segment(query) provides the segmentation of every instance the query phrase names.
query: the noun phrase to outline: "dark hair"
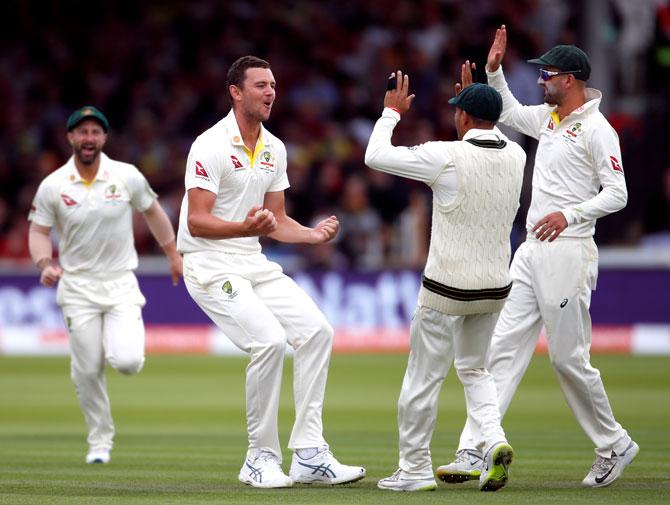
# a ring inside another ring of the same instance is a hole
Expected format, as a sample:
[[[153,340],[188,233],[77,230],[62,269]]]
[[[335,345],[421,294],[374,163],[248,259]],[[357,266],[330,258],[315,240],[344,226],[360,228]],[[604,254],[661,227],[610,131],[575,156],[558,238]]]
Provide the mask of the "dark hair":
[[[475,128],[485,129],[489,129],[493,128],[496,124],[498,122],[494,121],[490,121],[485,119],[478,118],[474,116],[470,115],[470,117]]]
[[[246,70],[249,68],[263,68],[270,69],[270,64],[266,61],[254,56],[249,55],[238,58],[230,67],[228,71],[227,78],[226,89],[228,93],[228,98],[232,105],[232,96],[230,93],[229,86],[234,85],[239,88],[242,88],[244,80],[246,76]]]

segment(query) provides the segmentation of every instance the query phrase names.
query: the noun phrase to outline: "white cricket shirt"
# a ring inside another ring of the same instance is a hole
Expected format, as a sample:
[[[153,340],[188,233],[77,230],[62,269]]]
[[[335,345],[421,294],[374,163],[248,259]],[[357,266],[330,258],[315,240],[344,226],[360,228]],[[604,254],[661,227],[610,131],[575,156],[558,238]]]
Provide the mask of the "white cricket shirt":
[[[225,221],[243,222],[252,206],[263,204],[265,193],[285,190],[289,185],[287,174],[287,154],[283,142],[262,127],[254,153],[250,152],[244,144],[232,108],[228,115],[198,137],[191,146],[186,165],[185,182],[186,193],[182,202],[177,239],[177,248],[182,253],[209,251],[238,254],[259,253],[261,249],[258,236],[226,239],[209,239],[191,236],[188,227],[188,189],[201,188],[217,195],[211,214]]]
[[[532,106],[523,106],[513,96],[506,83],[501,66],[496,72],[487,72],[488,83],[500,93],[503,99],[503,111],[499,121],[539,141],[535,159],[531,202],[527,218],[527,230],[531,230],[538,221],[551,212],[562,211],[569,225],[560,236],[567,237],[589,237],[594,234],[596,219],[623,209],[627,202],[627,193],[618,137],[616,132],[598,109],[602,96],[599,90],[590,88],[586,90],[586,103],[560,121],[554,107],[547,104]]]
[[[59,239],[60,264],[67,273],[93,273],[98,274],[117,273],[136,269],[138,261],[134,243],[132,217],[133,209],[143,212],[149,208],[157,196],[137,168],[133,165],[113,160],[101,152],[99,169],[95,179],[90,183],[84,182],[76,168],[73,157],[43,180],[36,193],[28,219],[38,225],[56,229]]]

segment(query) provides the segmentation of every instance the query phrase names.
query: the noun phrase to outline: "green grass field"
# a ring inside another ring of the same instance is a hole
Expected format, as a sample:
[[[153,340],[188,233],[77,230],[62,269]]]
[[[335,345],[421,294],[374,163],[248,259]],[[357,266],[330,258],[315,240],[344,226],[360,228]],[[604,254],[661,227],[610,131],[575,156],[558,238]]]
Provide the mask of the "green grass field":
[[[408,494],[377,491],[376,481],[397,469],[396,403],[407,357],[402,355],[335,355],[332,360],[324,414],[325,435],[339,460],[367,467],[368,477],[355,485],[335,487],[302,486],[281,490],[256,490],[240,484],[236,478],[246,450],[243,389],[246,360],[237,358],[178,356],[150,356],[142,374],[132,378],[109,372],[108,383],[117,430],[113,459],[110,465],[86,465],[83,461],[86,449],[84,424],[69,377],[69,364],[66,358],[0,357],[0,504],[167,504],[276,503],[365,504],[494,503],[498,504],[667,503],[670,490],[670,358],[661,357],[595,356],[592,362],[601,370],[616,416],[641,446],[641,453],[619,481],[607,489],[583,489],[580,485],[594,458],[592,446],[574,420],[561,395],[546,356],[536,356],[503,423],[516,454],[508,486],[496,493],[480,493],[475,484],[441,485],[436,492]],[[438,423],[432,447],[434,466],[451,461],[464,415],[463,391],[452,370],[443,388]],[[290,381],[292,361],[287,361],[280,418],[282,442],[287,443],[293,414]],[[286,471],[291,453],[284,451]]]

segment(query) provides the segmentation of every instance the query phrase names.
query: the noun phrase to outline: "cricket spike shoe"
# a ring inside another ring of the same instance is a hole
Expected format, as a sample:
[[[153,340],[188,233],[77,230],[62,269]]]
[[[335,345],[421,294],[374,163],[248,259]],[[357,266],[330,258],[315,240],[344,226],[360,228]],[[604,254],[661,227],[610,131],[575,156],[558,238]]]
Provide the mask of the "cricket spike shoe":
[[[513,457],[513,450],[511,446],[505,442],[500,442],[491,447],[484,458],[484,467],[480,476],[479,487],[480,491],[496,491],[504,486],[507,482],[509,475],[509,466],[511,465]]]
[[[598,455],[590,471],[581,483],[588,487],[605,487],[611,484],[620,477],[624,470],[633,460],[639,452],[639,446],[632,439],[625,451],[619,454],[612,451],[610,458],[605,458]]]
[[[87,454],[85,460],[86,464],[106,464],[110,462],[111,458],[110,451],[106,449],[99,450],[95,450],[91,449]]]
[[[292,487],[293,481],[287,476],[283,472],[279,463],[279,459],[270,451],[259,450],[255,455],[248,455],[238,475],[240,482],[258,488],[279,488]]]
[[[362,479],[366,476],[366,472],[365,468],[355,466],[343,465],[335,458],[326,445],[318,449],[317,453],[309,458],[301,458],[296,451],[293,455],[292,462],[289,474],[291,478],[294,482],[303,484],[320,483],[335,485],[340,484],[352,483]]]
[[[417,475],[406,472],[399,468],[394,474],[389,477],[382,479],[378,481],[378,489],[404,492],[433,491],[437,489],[437,484],[432,474],[424,475]]]
[[[456,459],[449,464],[438,467],[436,475],[439,479],[446,483],[462,483],[471,480],[479,480],[484,462],[482,454],[478,451],[473,449],[461,449],[456,454]]]

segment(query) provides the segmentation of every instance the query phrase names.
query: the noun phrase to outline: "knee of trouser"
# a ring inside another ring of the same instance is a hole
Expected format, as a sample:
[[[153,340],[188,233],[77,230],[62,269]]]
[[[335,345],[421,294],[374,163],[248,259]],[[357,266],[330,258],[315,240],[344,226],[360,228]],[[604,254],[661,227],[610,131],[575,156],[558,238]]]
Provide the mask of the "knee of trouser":
[[[488,379],[490,376],[489,372],[483,368],[466,368],[462,369],[456,369],[457,375],[462,384],[466,385],[470,384],[474,384],[480,381]]]
[[[320,348],[327,349],[331,349],[334,336],[334,328],[324,319],[323,319],[301,338],[296,339],[294,346],[297,349],[309,342],[311,347],[316,346]]]
[[[111,357],[107,360],[111,366],[120,373],[126,375],[131,375],[139,373],[142,369],[144,364],[144,357],[128,356],[123,357]]]
[[[571,376],[578,372],[579,369],[583,369],[587,364],[584,360],[579,357],[573,356],[561,356],[559,357],[554,357],[550,358],[551,363],[555,371],[555,373],[561,376]]]
[[[70,376],[72,381],[76,384],[78,383],[93,382],[99,380],[101,375],[102,371],[96,367],[80,367],[76,368],[72,367]]]

